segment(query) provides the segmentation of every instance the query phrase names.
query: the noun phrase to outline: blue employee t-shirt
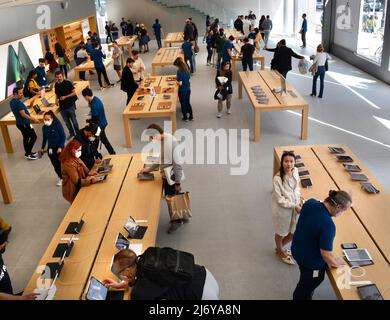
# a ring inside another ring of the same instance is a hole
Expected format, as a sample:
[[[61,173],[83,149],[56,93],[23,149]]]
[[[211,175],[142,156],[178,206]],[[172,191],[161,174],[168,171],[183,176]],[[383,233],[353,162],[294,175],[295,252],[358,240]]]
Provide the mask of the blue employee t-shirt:
[[[228,54],[228,50],[233,50],[234,46],[230,41],[225,41],[223,45],[223,60],[226,61],[230,61],[231,59],[230,55]]]
[[[323,259],[320,250],[331,251],[333,250],[333,243],[336,231],[335,225],[330,214],[322,202],[320,202],[314,199],[309,199],[303,206],[301,211],[292,243],[292,253],[299,266],[310,269],[315,270],[321,269],[325,267],[326,263]]]
[[[152,28],[154,29],[154,34],[155,32],[156,37],[160,38],[161,36],[161,25],[158,23],[154,23],[156,24],[153,24]]]
[[[107,120],[105,114],[104,107],[102,102],[98,97],[94,97],[91,102],[90,106],[91,110],[91,113],[92,117],[97,119],[98,123],[97,123],[100,128],[103,129],[108,125]]]
[[[103,59],[107,58],[106,57],[106,56],[102,51],[97,49],[93,49],[90,55],[91,60],[94,62],[95,68],[103,69],[104,68],[104,64]]]
[[[185,57],[192,57],[193,54],[192,49],[192,43],[190,42],[186,42],[182,44],[182,47],[184,54]]]
[[[177,81],[182,81],[182,86],[179,87],[179,92],[186,92],[190,90],[190,74],[188,73],[183,72],[180,70],[178,70],[177,73]]]
[[[48,83],[46,76],[46,71],[45,67],[36,66],[35,71],[37,72],[37,76],[36,81],[39,86],[46,86]]]
[[[26,125],[30,125],[30,121],[27,119],[21,116],[19,111],[24,110],[24,111],[27,115],[31,115],[30,114],[23,102],[21,102],[21,100],[15,98],[11,100],[10,104],[11,110],[13,113],[15,117],[17,125],[23,126]]]

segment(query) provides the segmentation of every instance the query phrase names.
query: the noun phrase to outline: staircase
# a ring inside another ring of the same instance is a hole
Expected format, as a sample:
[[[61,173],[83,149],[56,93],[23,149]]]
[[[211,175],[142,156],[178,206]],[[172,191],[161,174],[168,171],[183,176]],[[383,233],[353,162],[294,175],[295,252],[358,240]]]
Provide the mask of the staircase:
[[[197,13],[204,15],[209,15],[213,19],[218,18],[221,25],[225,26],[229,26],[231,24],[231,20],[234,16],[234,13],[229,11],[217,4],[212,0],[151,0],[158,4],[167,8],[174,8],[185,7],[189,8],[193,10]]]

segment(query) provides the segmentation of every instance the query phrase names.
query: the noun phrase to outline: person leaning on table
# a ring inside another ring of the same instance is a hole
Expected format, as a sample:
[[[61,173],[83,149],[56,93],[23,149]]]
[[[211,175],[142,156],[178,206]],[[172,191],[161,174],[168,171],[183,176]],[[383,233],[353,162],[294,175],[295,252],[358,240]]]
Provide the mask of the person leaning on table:
[[[292,246],[292,254],[299,266],[300,270],[300,278],[293,295],[293,300],[311,300],[315,289],[323,282],[325,276],[326,266],[338,268],[346,264],[342,257],[335,257],[333,250],[333,243],[336,232],[336,228],[332,219],[339,216],[351,207],[352,201],[351,195],[344,191],[337,191],[331,190],[328,197],[322,202],[312,199],[305,202],[301,210],[300,216],[293,239]]]
[[[299,185],[299,177],[298,170],[295,166],[296,160],[296,155],[292,152],[284,152],[281,159],[281,163],[279,171],[274,177],[273,182],[272,209],[272,214],[275,232],[276,253],[284,263],[291,265],[295,264],[291,257],[291,251],[283,249],[287,244],[291,242],[296,227],[297,215],[300,213],[302,204],[301,195]]]
[[[168,133],[164,132],[160,126],[156,124],[152,124],[146,129],[150,131],[150,140],[160,143],[161,151],[160,163],[154,165],[149,168],[145,168],[141,170],[141,173],[149,173],[155,170],[160,169],[163,181],[163,188],[165,196],[172,196],[180,192],[181,192],[181,182],[183,175],[183,169],[181,165],[175,161],[176,157],[175,154],[175,150],[178,144],[178,142],[174,136]],[[171,233],[175,231],[185,223],[189,222],[188,218],[187,220],[180,219],[176,220],[172,220],[170,227],[167,232]],[[169,185],[168,181],[165,175],[164,169],[171,166],[173,166],[175,185]]]
[[[138,258],[134,251],[128,249],[119,251],[114,257],[113,265],[120,277],[121,283],[110,279],[106,279],[102,282],[109,288],[118,289],[124,289],[131,288],[130,296],[132,300],[148,300],[152,299],[157,300],[219,300],[219,286],[214,276],[208,269],[203,266],[194,264],[193,279],[188,283],[181,285],[165,287],[161,287],[150,280],[142,277],[142,274],[137,273]],[[161,289],[156,291],[156,288]]]
[[[82,148],[80,143],[75,139],[68,143],[62,152],[60,157],[61,163],[61,170],[63,182],[62,183],[62,192],[65,199],[71,203],[73,202],[81,188],[88,186],[97,182],[96,178],[94,177],[95,173],[89,171],[85,165],[80,159],[81,153],[82,155],[81,148]]]

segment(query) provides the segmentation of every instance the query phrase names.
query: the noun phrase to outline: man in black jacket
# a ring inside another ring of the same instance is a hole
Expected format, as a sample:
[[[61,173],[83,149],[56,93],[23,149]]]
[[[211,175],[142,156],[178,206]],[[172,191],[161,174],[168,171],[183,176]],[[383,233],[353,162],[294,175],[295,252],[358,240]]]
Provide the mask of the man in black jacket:
[[[125,289],[129,287],[133,287],[131,294],[131,300],[219,300],[219,286],[211,272],[203,266],[194,264],[192,280],[185,284],[173,286],[163,286],[145,277],[139,271],[137,274],[137,268],[139,261],[135,252],[129,249],[119,251],[114,257],[113,267],[117,277],[121,279],[119,283],[110,279],[102,281],[107,287],[115,289]]]
[[[189,19],[187,19],[186,22],[184,29],[184,40],[190,39],[190,41],[193,41],[194,39],[194,29],[193,25]]]
[[[286,42],[284,38],[278,43],[278,47],[277,47],[273,49],[266,48],[265,50],[272,52],[275,52],[273,69],[276,70],[285,78],[287,77],[287,73],[291,70],[292,70],[292,57],[299,59],[304,59],[304,57],[296,53],[290,48],[286,46]]]
[[[127,101],[126,105],[128,105],[131,99],[138,88],[138,84],[135,82],[133,74],[131,70],[135,61],[131,58],[128,58],[127,61],[126,65],[123,70],[122,73],[121,86],[121,90],[127,93]]]
[[[243,34],[244,34],[243,25],[242,16],[238,16],[234,23],[234,27],[237,31],[242,33]]]
[[[102,156],[98,151],[97,134],[99,129],[97,125],[92,123],[87,126],[79,131],[75,138],[81,144],[82,148],[82,154],[80,158],[82,160],[90,171],[96,163],[100,163]]]

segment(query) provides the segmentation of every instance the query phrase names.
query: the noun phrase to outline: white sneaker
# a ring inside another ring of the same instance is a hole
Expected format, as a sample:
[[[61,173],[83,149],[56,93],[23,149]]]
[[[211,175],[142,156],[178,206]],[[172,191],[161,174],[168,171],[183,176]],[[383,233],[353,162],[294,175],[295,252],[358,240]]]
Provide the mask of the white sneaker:
[[[217,118],[221,118],[222,114],[221,116],[221,113],[218,113],[217,116]]]
[[[63,186],[62,185],[63,180],[61,179],[60,178],[56,184],[56,186],[61,187],[59,186]]]
[[[32,155],[26,156],[25,155],[25,159],[28,160],[38,160],[38,156],[35,156],[31,154]]]
[[[227,109],[227,114],[230,115],[232,114],[230,113],[232,113],[230,109],[228,111]]]

